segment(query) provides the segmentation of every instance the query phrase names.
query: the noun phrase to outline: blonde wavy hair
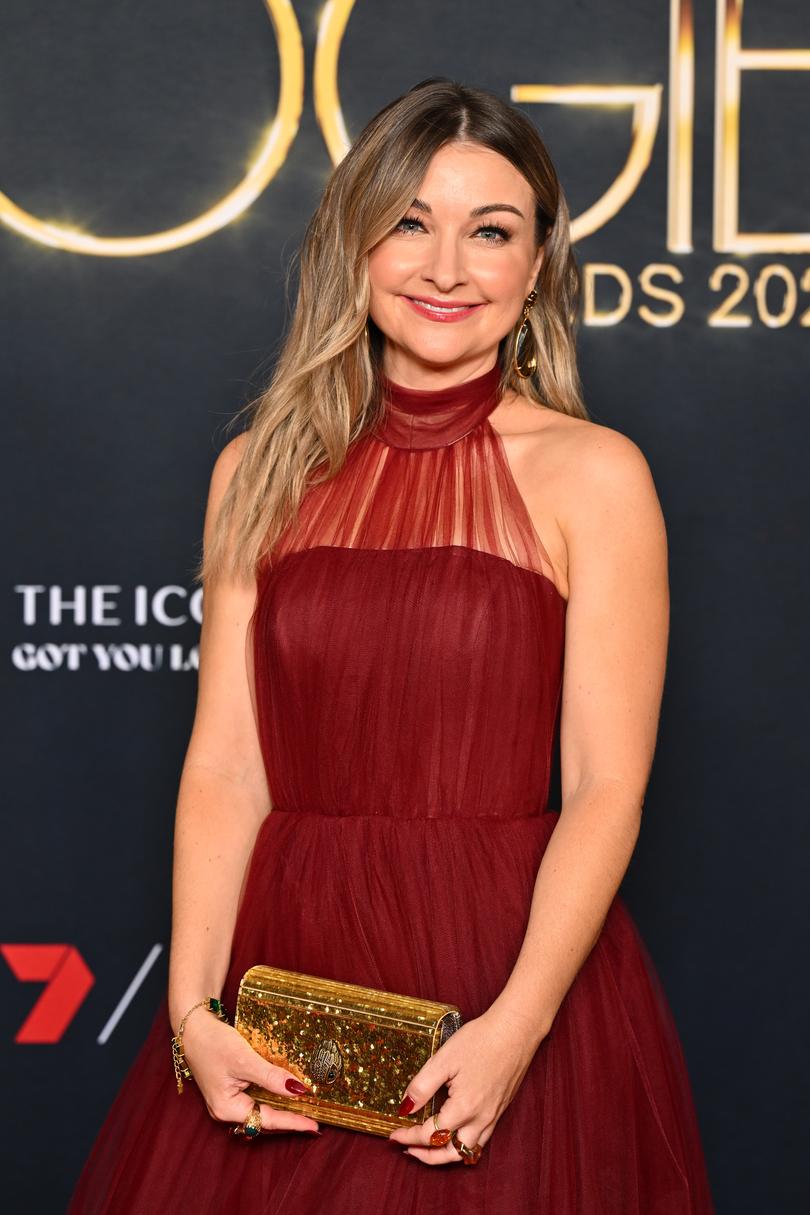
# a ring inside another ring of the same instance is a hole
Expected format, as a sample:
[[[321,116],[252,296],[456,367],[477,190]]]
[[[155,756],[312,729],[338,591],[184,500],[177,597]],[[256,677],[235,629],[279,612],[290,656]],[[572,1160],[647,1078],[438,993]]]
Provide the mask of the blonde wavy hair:
[[[229,427],[248,416],[241,457],[220,504],[210,541],[193,574],[202,583],[221,574],[248,582],[285,527],[293,520],[306,488],[339,472],[350,444],[376,422],[380,407],[379,377],[385,337],[369,317],[368,253],[394,228],[413,201],[437,149],[451,142],[474,142],[505,156],[529,182],[536,197],[535,228],[538,247],[545,242],[546,251],[537,280],[537,299],[529,315],[538,361],[537,375],[523,380],[511,367],[511,354],[519,322],[500,344],[501,394],[511,388],[529,399],[570,415],[587,418],[574,350],[582,279],[570,245],[569,211],[563,190],[541,135],[527,117],[491,92],[434,76],[385,106],[368,124],[330,176],[291,267],[300,262],[297,302],[268,386],[233,415]]]

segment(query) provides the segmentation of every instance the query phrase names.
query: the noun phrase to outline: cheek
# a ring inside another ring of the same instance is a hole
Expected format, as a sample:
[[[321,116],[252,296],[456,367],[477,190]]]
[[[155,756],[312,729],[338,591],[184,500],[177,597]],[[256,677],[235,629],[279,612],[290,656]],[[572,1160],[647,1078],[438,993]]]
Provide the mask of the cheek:
[[[404,280],[413,273],[415,262],[414,255],[401,245],[389,245],[379,247],[369,255],[368,264],[369,279],[372,290],[376,289],[383,291],[397,290]]]
[[[528,271],[528,265],[525,256],[516,250],[514,253],[505,251],[499,256],[490,253],[489,257],[481,256],[477,258],[473,269],[475,280],[486,292],[489,299],[494,303],[502,302],[507,306],[513,306],[515,297],[522,293]]]

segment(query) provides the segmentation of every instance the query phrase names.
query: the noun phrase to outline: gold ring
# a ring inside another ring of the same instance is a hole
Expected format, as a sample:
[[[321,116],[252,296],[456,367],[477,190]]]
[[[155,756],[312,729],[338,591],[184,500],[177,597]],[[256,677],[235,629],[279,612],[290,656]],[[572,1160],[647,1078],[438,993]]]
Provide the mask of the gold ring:
[[[260,1103],[254,1102],[253,1107],[250,1113],[243,1123],[232,1128],[233,1135],[243,1135],[249,1140],[256,1138],[260,1134],[262,1129]]]
[[[438,1115],[436,1112],[433,1116],[434,1123],[436,1130],[431,1134],[429,1142],[432,1147],[441,1147],[446,1146],[450,1139],[452,1131],[439,1128]]]
[[[483,1149],[482,1145],[478,1142],[473,1149],[463,1143],[458,1136],[457,1131],[453,1131],[451,1137],[453,1145],[459,1153],[462,1159],[463,1165],[474,1165],[478,1163]]]

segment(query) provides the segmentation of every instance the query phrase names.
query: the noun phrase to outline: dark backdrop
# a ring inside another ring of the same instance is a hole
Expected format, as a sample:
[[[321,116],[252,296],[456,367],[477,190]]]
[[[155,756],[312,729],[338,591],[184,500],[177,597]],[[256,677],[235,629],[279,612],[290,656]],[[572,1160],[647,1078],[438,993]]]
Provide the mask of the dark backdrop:
[[[351,12],[340,47],[339,70],[315,53],[322,6],[303,0],[269,14],[259,0],[148,0],[136,5],[5,0],[0,11],[0,183],[6,526],[3,905],[4,1188],[9,1209],[58,1213],[156,1009],[167,977],[172,829],[177,783],[192,720],[200,604],[190,577],[199,546],[208,478],[229,417],[263,383],[285,325],[284,271],[341,146],[385,103],[427,75],[443,74],[511,96],[542,128],[578,218],[603,199],[594,219],[575,230],[577,253],[594,289],[579,343],[587,403],[594,419],[631,435],[649,458],[669,527],[672,591],[671,647],[660,736],[640,840],[622,891],[650,947],[683,1034],[719,1215],[792,1215],[806,1209],[807,975],[798,950],[807,836],[806,698],[808,363],[810,236],[809,50],[771,70],[753,65],[742,73],[738,173],[716,138],[715,111],[734,82],[717,77],[714,6],[683,3],[679,66],[689,65],[694,31],[694,123],[675,88],[668,3],[645,0],[486,4],[375,1]],[[741,34],[748,49],[810,46],[808,6],[800,0],[749,4]],[[273,178],[220,224],[203,219],[235,188],[262,149],[282,90],[283,121]],[[529,99],[514,86],[641,86],[637,126],[630,106]],[[652,142],[633,181],[627,158],[647,132]],[[728,170],[725,190],[715,192],[715,160]],[[118,237],[152,237],[129,247],[104,243]],[[201,216],[199,231],[170,232]]]

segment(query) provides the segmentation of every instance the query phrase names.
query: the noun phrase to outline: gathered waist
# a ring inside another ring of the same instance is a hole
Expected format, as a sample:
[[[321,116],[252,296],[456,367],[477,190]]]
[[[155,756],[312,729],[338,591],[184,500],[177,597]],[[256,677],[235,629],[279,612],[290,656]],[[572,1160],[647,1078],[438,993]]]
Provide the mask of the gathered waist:
[[[552,809],[536,810],[520,813],[510,813],[499,810],[469,814],[463,813],[449,814],[445,811],[435,812],[392,811],[388,810],[327,809],[308,806],[288,806],[273,806],[267,817],[280,813],[288,815],[316,816],[321,818],[377,820],[392,823],[434,822],[444,825],[453,824],[468,824],[472,822],[503,823],[531,823],[544,822],[550,817],[559,818],[558,812]]]

